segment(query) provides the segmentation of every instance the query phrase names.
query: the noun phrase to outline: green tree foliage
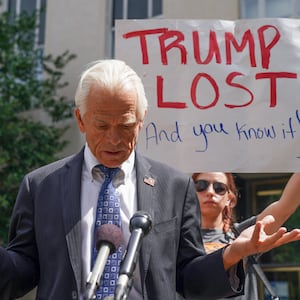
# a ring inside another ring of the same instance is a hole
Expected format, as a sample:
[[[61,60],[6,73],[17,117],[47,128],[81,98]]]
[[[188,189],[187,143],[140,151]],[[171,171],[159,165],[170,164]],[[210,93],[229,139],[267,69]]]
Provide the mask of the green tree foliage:
[[[300,260],[300,241],[295,241],[297,242],[290,243],[274,249],[262,255],[261,260],[263,263],[276,264],[280,265],[281,264],[286,264],[287,262],[290,264],[299,264]],[[282,226],[286,227],[288,231],[290,231],[296,228],[299,228],[300,208],[298,208],[288,219]],[[277,196],[269,196],[261,197],[260,199],[263,205],[260,209],[261,212],[264,207],[269,205],[273,202],[278,200],[280,196],[276,195]],[[275,185],[273,189],[279,188],[283,190],[287,182],[287,180],[279,184]],[[294,201],[298,201],[295,198]]]
[[[58,153],[65,147],[66,143],[63,139],[63,135],[68,128],[63,125],[63,120],[70,118],[72,114],[72,103],[59,93],[68,83],[62,81],[64,67],[76,56],[68,51],[56,57],[49,55],[41,58],[41,52],[36,45],[36,26],[38,18],[38,11],[31,16],[24,12],[18,17],[13,18],[6,13],[0,14],[0,145],[0,244],[6,244],[9,221],[20,183],[25,173],[51,161],[55,160]],[[39,121],[36,117],[32,117],[33,112],[45,114],[42,119],[47,121]]]
[[[281,264],[288,262],[292,264],[299,264],[300,262],[300,242],[299,241],[285,245],[282,246],[271,251],[272,262],[274,263]],[[288,220],[284,225],[290,232],[292,229],[299,228],[300,211],[299,207],[295,212]]]

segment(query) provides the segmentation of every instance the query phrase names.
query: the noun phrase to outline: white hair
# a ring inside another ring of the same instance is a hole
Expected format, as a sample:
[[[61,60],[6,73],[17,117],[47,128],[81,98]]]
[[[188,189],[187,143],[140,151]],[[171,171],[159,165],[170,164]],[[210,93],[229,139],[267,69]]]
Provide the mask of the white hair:
[[[148,102],[146,98],[143,84],[140,78],[135,71],[131,68],[123,61],[115,59],[109,59],[105,60],[99,60],[91,63],[85,71],[81,75],[77,88],[75,96],[75,105],[79,110],[82,117],[86,111],[86,101],[90,90],[93,85],[96,84],[106,90],[111,91],[116,91],[126,87],[130,84],[135,89],[137,96],[137,116],[139,120],[143,120],[148,106]]]

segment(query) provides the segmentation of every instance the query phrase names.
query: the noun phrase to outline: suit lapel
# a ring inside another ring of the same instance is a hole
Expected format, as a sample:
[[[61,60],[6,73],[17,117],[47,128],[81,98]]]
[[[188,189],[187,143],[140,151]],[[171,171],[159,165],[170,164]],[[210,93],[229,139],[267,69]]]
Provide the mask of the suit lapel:
[[[155,223],[155,198],[157,197],[156,180],[156,175],[151,173],[151,165],[140,155],[136,152],[136,162],[137,184],[137,193],[138,209],[149,213],[152,218],[152,228]],[[139,259],[142,285],[143,291],[145,293],[145,278],[148,270],[151,250],[152,248],[152,241],[153,235],[150,230],[150,232],[144,240],[142,245]]]
[[[82,258],[81,249],[82,238],[81,235],[81,205],[80,201],[81,189],[81,176],[83,157],[83,151],[82,151],[72,159],[66,166],[66,171],[65,175],[62,179],[63,183],[64,197],[62,203],[63,218],[65,229],[65,233],[68,250],[71,263],[74,273],[76,281],[78,291],[80,291],[81,285],[81,256]]]

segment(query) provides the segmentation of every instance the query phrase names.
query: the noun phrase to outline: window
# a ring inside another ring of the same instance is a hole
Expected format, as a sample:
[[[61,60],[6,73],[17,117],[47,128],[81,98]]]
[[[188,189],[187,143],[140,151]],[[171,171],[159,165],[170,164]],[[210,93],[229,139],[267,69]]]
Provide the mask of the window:
[[[280,300],[298,300],[300,297],[300,271],[299,267],[290,265],[291,266],[280,266],[272,265],[266,266],[262,265],[264,271],[274,291]],[[260,299],[271,299],[269,294],[266,290],[261,281],[258,282],[259,288],[259,295]]]
[[[10,0],[8,4],[8,11],[12,17],[18,16],[21,12],[25,11],[29,14],[35,13],[34,12],[39,10],[39,16],[38,25],[36,29],[36,46],[39,53],[39,59],[37,63],[37,76],[40,77],[42,76],[42,61],[44,52],[45,34],[46,9],[46,0],[28,0],[24,1],[20,0]]]
[[[161,15],[162,11],[162,0],[115,0],[113,6],[114,19],[141,19],[150,18],[156,16]]]
[[[300,300],[300,290],[299,286],[300,282],[300,242],[298,241],[274,249],[261,255],[258,260],[269,282],[279,298],[286,300]],[[241,197],[238,203],[238,215],[242,215],[245,218],[259,213],[267,206],[271,203],[279,199],[286,184],[291,174],[289,173],[262,173],[258,174],[252,173],[239,173],[237,179],[237,184],[241,193]],[[300,209],[299,207],[283,226],[287,226],[288,230],[299,227]],[[259,286],[259,299],[271,299],[269,294],[263,284],[261,280],[258,280]]]
[[[108,47],[106,51],[106,57],[114,57],[114,42],[115,20],[118,19],[141,19],[154,18],[161,17],[162,13],[162,0],[113,0],[110,8],[111,14],[111,22],[109,30],[110,34],[107,38],[108,43]]]
[[[275,17],[292,18],[296,18],[300,17],[300,0],[283,0],[285,1],[279,0],[241,0],[241,18],[261,18],[268,17],[270,18]]]
[[[37,29],[37,44],[38,46],[42,46],[44,45],[45,33],[45,21],[46,15],[45,11],[46,5],[46,0],[28,0],[24,1],[20,0],[11,0],[10,2],[9,0],[9,5],[8,9],[10,14],[13,16],[19,15],[22,11],[25,11],[31,14],[36,10],[41,11],[39,21],[39,25]]]

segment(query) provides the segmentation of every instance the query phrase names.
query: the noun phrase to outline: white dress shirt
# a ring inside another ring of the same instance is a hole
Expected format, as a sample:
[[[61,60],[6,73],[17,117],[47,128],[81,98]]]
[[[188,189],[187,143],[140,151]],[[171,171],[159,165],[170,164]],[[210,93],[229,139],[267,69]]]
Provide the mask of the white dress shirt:
[[[92,247],[98,195],[102,185],[104,178],[99,168],[95,168],[99,163],[95,156],[92,153],[87,144],[84,151],[84,157],[81,181],[81,219],[82,241],[82,276],[83,282],[82,291],[84,290],[88,274],[90,273],[91,267],[91,251]],[[136,174],[134,163],[135,159],[134,150],[127,161],[126,161],[120,166],[121,170],[116,175],[113,180],[113,184],[120,195],[120,208],[122,228],[122,234],[123,232],[126,248],[130,236],[129,223],[132,216],[137,210]],[[134,276],[134,283],[128,298],[128,300],[141,300],[142,298],[140,274],[138,262],[137,264]]]

